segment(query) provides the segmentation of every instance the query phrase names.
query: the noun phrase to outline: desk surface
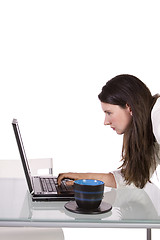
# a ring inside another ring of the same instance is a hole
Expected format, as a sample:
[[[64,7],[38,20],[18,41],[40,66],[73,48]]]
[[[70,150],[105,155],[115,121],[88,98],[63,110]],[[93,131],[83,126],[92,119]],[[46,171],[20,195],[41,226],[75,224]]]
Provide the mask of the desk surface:
[[[25,179],[6,179],[0,178],[0,191],[1,195],[0,200],[0,226],[22,226],[57,227],[115,227],[156,228],[160,228],[160,190],[155,185],[150,183],[143,189],[137,189],[125,188],[116,190],[116,189],[105,188],[104,200],[112,205],[112,210],[107,213],[95,215],[74,214],[66,210],[64,207],[65,202],[32,202],[30,195],[27,189],[27,185]]]

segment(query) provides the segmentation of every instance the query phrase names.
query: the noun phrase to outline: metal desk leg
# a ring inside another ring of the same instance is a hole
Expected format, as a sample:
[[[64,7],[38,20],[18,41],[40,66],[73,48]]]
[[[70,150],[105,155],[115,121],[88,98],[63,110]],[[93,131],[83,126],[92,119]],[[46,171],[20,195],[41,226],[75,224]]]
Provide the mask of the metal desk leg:
[[[151,240],[151,229],[147,229],[147,240]]]

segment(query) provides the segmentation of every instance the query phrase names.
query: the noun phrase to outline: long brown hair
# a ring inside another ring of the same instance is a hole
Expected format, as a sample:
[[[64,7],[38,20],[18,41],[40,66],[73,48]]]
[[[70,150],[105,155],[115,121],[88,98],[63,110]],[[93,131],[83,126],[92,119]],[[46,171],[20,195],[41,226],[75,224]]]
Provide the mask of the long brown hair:
[[[128,74],[122,74],[124,75],[119,75],[113,78],[109,81],[106,84],[102,89],[102,92],[98,96],[101,102],[117,105],[123,108],[126,108],[126,104],[129,105],[132,111],[132,120],[130,125],[125,132],[123,137],[122,158],[121,172],[127,184],[134,183],[137,188],[143,188],[148,181],[150,181],[150,172],[152,168],[153,172],[156,168],[156,163],[155,159],[156,151],[155,144],[156,140],[153,133],[152,128],[151,115],[151,111],[159,95],[152,96],[150,91],[146,85],[140,80],[136,77]]]

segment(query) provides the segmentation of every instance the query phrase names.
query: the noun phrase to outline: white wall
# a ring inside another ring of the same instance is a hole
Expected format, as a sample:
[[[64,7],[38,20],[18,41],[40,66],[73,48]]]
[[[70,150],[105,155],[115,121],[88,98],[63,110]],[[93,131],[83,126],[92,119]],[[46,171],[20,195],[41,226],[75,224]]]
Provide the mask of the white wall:
[[[160,44],[159,26],[160,20],[158,0],[135,0],[131,1],[125,0],[100,1],[90,0],[75,0],[47,1],[41,0],[15,1],[0,0],[0,107],[1,111],[0,126],[0,159],[19,158],[19,156],[11,124],[13,118],[18,118],[28,158],[47,157],[53,157],[55,174],[65,171],[86,171],[107,172],[116,168],[120,163],[122,137],[117,135],[111,129],[103,126],[104,116],[97,96],[105,82],[117,74],[125,73],[134,74],[147,84],[153,94],[160,91],[159,81],[160,77],[159,65],[160,51]]]

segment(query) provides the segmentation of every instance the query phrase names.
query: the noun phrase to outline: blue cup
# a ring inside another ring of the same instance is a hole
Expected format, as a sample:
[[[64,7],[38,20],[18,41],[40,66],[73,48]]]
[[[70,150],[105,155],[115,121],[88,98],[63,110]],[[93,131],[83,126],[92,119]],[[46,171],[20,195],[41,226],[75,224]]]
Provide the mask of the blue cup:
[[[90,179],[82,179],[74,181],[74,190],[75,200],[79,208],[87,210],[93,210],[98,208],[103,198],[104,190],[104,182],[98,180]]]

